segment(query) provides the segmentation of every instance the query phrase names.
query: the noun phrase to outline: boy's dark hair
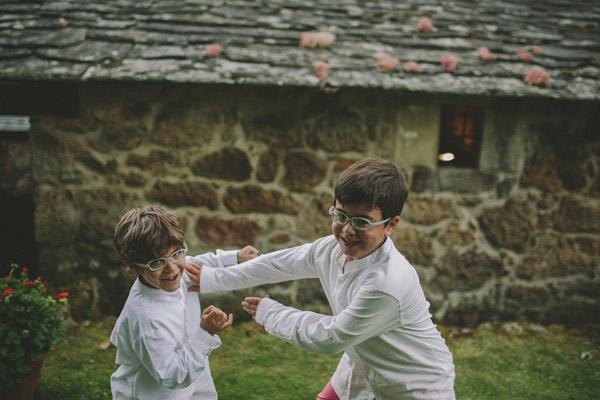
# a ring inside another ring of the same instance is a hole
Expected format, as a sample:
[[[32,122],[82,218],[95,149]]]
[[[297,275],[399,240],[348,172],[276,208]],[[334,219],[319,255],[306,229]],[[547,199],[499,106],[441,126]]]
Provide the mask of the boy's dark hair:
[[[156,205],[132,209],[123,215],[115,230],[114,244],[117,251],[124,262],[135,262],[144,264],[153,259],[160,257],[173,246],[183,246],[185,235],[178,217],[172,212]]]
[[[408,183],[403,172],[390,162],[379,157],[369,157],[353,164],[343,171],[336,183],[334,205],[336,200],[343,205],[347,204],[356,206],[364,204],[368,205],[370,209],[377,208],[381,209],[383,220],[401,214],[405,202],[408,195]]]

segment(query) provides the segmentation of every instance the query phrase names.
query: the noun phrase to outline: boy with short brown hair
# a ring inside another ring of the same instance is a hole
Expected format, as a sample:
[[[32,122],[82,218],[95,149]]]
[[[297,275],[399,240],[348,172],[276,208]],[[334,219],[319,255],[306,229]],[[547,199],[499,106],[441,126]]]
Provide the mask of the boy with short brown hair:
[[[271,334],[309,351],[329,354],[344,353],[332,378],[318,396],[317,400],[392,400],[405,399],[454,400],[454,367],[451,354],[431,319],[429,308],[415,270],[396,248],[389,237],[398,225],[402,209],[408,193],[408,186],[404,174],[392,163],[377,157],[360,160],[343,172],[336,183],[334,203],[329,212],[332,219],[332,235],[307,244],[263,255],[240,266],[224,269],[202,268],[200,283],[202,293],[220,290],[229,290],[302,278],[319,278],[331,306],[333,316],[298,310],[281,304],[269,298],[247,297],[242,305]],[[194,279],[200,274],[196,271],[190,277]]]

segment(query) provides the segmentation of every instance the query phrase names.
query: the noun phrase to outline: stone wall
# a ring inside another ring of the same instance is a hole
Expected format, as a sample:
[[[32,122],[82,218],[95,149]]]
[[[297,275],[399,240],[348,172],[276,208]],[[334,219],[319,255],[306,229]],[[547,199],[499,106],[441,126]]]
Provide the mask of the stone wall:
[[[391,160],[407,172],[412,188],[401,224],[393,236],[396,246],[416,267],[437,322],[470,326],[493,319],[525,319],[545,323],[579,323],[600,321],[600,285],[598,275],[600,244],[600,144],[597,127],[598,104],[472,100],[487,110],[480,170],[438,168],[436,157],[441,103],[466,99],[404,97],[386,90],[343,89],[335,94],[297,88],[131,84],[83,84],[79,90],[80,113],[74,118],[33,115],[30,136],[35,194],[35,228],[41,276],[70,293],[76,319],[119,313],[132,280],[125,274],[112,245],[113,230],[121,215],[130,207],[158,203],[176,211],[183,218],[190,250],[195,253],[252,244],[263,253],[300,244],[330,233],[329,209],[335,180],[341,171],[357,159],[376,154]],[[238,303],[244,293],[266,294],[298,307],[327,312],[326,301],[317,281],[306,280],[201,298],[205,306],[210,302],[243,316]]]

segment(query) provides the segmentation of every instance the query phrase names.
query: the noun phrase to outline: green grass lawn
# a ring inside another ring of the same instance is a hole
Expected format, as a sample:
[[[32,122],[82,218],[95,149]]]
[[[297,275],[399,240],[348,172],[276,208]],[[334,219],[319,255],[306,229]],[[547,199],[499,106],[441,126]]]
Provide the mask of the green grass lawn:
[[[442,331],[454,356],[456,371],[455,387],[457,399],[578,399],[600,399],[600,326],[572,328],[553,326],[546,329],[530,324],[503,324],[497,323],[474,330],[442,327]],[[321,355],[306,352],[264,333],[262,327],[254,323],[241,323],[221,333],[223,345],[211,354],[211,369],[220,398],[224,400],[293,400],[314,399],[332,374],[340,356]],[[51,399],[111,399],[109,377],[116,368],[114,363],[116,348],[107,344],[114,320],[97,323],[83,323],[70,328],[65,338],[65,345],[49,354],[44,363],[42,374],[36,388],[34,399],[44,400]],[[583,352],[589,352],[591,359],[580,359]]]

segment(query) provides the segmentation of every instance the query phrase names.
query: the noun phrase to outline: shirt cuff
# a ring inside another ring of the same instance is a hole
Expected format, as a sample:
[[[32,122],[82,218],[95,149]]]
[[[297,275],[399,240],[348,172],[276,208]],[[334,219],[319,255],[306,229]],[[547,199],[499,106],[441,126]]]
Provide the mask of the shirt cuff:
[[[214,272],[212,267],[203,266],[200,277],[200,293],[212,293],[214,292],[212,283],[214,278]]]
[[[255,321],[260,324],[264,326],[266,315],[271,308],[275,306],[278,302],[272,299],[268,298],[263,298],[259,303],[255,317]]]
[[[221,341],[218,335],[210,335],[205,329],[199,328],[191,336],[190,334],[189,343],[194,349],[199,351],[208,356],[212,350],[216,349],[221,345]]]
[[[237,257],[238,250],[223,250],[217,249],[217,254],[224,266],[232,266],[238,264]]]

